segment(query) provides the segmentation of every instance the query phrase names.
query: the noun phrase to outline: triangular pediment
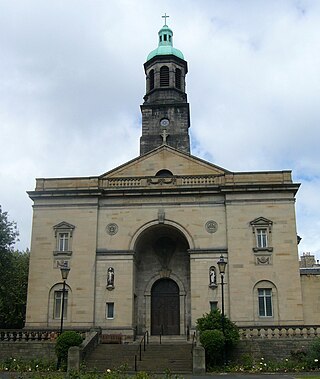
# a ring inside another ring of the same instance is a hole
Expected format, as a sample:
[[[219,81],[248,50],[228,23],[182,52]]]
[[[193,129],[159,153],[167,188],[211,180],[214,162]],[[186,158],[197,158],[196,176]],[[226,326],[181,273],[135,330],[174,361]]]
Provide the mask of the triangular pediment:
[[[164,145],[142,156],[136,158],[100,176],[100,179],[108,178],[135,177],[149,177],[156,176],[158,172],[163,170],[170,171],[173,176],[188,176],[211,175],[216,175],[218,176],[230,173],[229,171],[196,157],[176,150],[166,145]]]
[[[58,230],[72,230],[76,227],[75,226],[65,221],[63,221],[58,224],[53,226],[54,229],[56,230],[60,229]]]
[[[255,219],[250,222],[251,225],[258,226],[268,226],[273,224],[274,223],[270,220],[263,217],[259,217]]]

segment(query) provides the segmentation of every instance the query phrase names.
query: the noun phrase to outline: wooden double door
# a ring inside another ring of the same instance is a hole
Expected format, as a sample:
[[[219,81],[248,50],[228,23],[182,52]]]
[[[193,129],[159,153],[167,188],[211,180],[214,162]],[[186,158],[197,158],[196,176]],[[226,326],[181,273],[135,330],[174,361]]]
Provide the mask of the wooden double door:
[[[179,288],[175,281],[167,278],[165,279],[160,279],[154,283],[151,292],[151,335],[159,335],[160,333],[164,335],[180,335],[180,307]]]

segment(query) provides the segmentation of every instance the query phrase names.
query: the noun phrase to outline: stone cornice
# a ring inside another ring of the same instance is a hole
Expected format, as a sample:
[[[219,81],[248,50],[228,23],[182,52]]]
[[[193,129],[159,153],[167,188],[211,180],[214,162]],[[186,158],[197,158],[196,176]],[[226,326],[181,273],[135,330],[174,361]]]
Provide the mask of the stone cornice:
[[[121,197],[125,196],[129,197],[146,196],[185,196],[198,194],[205,195],[221,194],[222,195],[231,194],[252,193],[288,192],[295,195],[299,188],[300,184],[290,183],[292,184],[273,184],[275,183],[255,184],[227,185],[210,184],[200,183],[195,185],[191,185],[160,184],[151,184],[147,186],[119,186],[85,189],[65,187],[60,183],[62,187],[52,188],[46,188],[41,190],[29,191],[27,193],[32,200],[39,199],[46,199],[55,197],[72,198],[84,198],[117,197]]]
[[[132,177],[114,177],[110,178],[106,177],[102,178],[95,177],[85,178],[75,178],[37,179],[35,191],[27,192],[31,195],[36,193],[47,192],[55,193],[59,191],[70,192],[77,192],[84,195],[97,193],[97,195],[102,191],[122,191],[128,189],[141,189],[145,190],[152,189],[179,189],[187,188],[191,190],[194,188],[201,189],[217,188],[222,192],[269,190],[284,190],[295,191],[299,188],[300,184],[291,182],[291,173],[287,171],[274,172],[244,173],[217,175],[194,175],[163,177],[152,176]]]
[[[121,177],[99,177],[42,179],[37,179],[35,191],[29,191],[28,194],[32,200],[40,199],[77,197],[78,199],[85,198],[91,198],[133,196],[139,196],[143,195],[154,196],[193,196],[199,193],[205,195],[222,194],[220,195],[243,193],[289,192],[295,195],[299,188],[300,184],[292,182],[290,171],[269,171],[271,172],[233,173],[229,173],[213,175],[179,175],[164,177],[153,176]]]
[[[109,250],[104,248],[100,248],[96,250],[96,255],[102,256],[117,255],[117,256],[122,255],[129,255],[131,256],[135,254],[135,251],[133,250]]]
[[[188,249],[188,253],[191,255],[200,254],[214,254],[218,255],[223,254],[227,255],[228,251],[228,249],[226,248],[208,248],[204,249]]]

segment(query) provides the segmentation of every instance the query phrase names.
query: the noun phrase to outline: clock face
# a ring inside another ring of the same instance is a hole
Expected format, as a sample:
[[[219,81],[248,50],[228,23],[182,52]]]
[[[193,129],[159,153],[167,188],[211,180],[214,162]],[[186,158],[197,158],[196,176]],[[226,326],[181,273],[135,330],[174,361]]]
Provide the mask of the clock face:
[[[168,119],[167,118],[163,118],[160,122],[160,125],[163,127],[167,127],[169,124],[170,123]]]

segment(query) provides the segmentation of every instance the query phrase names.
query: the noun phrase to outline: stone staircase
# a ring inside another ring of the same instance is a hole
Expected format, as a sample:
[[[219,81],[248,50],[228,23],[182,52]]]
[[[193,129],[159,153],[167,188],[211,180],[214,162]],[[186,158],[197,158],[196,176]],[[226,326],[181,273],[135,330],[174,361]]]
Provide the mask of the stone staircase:
[[[103,372],[108,369],[112,370],[119,369],[129,372],[135,372],[135,360],[134,356],[137,355],[137,359],[136,363],[137,371],[142,371],[150,373],[162,373],[167,372],[180,374],[185,373],[192,374],[192,363],[191,344],[178,338],[163,338],[161,345],[159,342],[159,337],[155,338],[150,338],[149,342],[146,346],[146,351],[142,351],[142,361],[139,360],[139,343],[127,344],[99,344],[86,360],[87,371],[92,371]]]
[[[150,343],[147,347],[145,352],[142,355],[142,360],[137,362],[137,367],[138,371],[143,371],[153,373],[163,373],[167,371],[173,373],[181,374],[184,373],[192,374],[192,363],[191,344],[178,342],[166,342],[161,344],[154,344]]]
[[[118,369],[122,369],[126,371],[133,372],[134,370],[134,356],[137,351],[137,345],[133,344],[99,344],[95,349],[85,360],[86,371],[92,371],[103,372],[108,369],[112,370]]]

